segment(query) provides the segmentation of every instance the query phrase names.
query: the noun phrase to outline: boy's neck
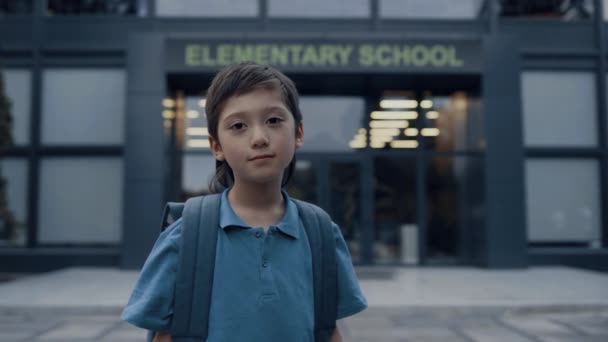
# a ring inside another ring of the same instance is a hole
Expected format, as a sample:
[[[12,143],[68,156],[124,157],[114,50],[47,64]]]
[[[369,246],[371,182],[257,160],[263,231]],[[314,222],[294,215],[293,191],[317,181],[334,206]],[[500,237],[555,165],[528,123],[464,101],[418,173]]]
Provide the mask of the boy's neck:
[[[267,184],[247,184],[236,182],[228,194],[228,196],[231,206],[235,207],[259,210],[265,210],[283,206],[283,199],[280,186],[270,186]]]

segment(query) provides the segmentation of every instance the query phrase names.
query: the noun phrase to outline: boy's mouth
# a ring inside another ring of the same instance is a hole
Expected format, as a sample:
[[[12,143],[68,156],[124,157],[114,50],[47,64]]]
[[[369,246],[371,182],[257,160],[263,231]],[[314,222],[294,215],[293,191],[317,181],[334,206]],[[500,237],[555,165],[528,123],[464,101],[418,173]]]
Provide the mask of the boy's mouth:
[[[263,159],[273,158],[274,156],[275,155],[267,154],[264,154],[260,155],[250,158],[250,161],[258,160]]]

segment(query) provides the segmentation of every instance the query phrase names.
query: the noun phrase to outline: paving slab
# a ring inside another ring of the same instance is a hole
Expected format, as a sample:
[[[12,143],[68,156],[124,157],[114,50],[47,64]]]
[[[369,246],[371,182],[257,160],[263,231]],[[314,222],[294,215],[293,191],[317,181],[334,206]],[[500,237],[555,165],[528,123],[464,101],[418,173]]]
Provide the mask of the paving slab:
[[[464,309],[489,310],[551,308],[565,310],[608,307],[608,274],[566,267],[536,267],[514,270],[491,270],[467,267],[449,268],[415,268],[391,267],[358,267],[357,271],[361,276],[360,283],[371,307],[409,307],[414,313],[420,308]],[[115,314],[124,306],[138,276],[138,271],[128,271],[112,268],[73,268],[20,278],[10,282],[0,283],[0,307],[6,310],[11,308],[40,310],[51,309],[55,312],[62,309],[75,311],[80,308]],[[382,274],[382,276],[369,277],[365,274]]]

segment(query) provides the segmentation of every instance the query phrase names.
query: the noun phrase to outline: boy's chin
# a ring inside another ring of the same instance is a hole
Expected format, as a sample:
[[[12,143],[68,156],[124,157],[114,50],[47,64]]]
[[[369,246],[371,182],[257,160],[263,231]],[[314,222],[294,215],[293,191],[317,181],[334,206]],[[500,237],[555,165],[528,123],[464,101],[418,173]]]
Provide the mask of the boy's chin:
[[[282,180],[282,173],[280,174],[275,174],[261,175],[261,174],[243,178],[241,179],[243,183],[245,183],[255,185],[269,185],[280,184]]]

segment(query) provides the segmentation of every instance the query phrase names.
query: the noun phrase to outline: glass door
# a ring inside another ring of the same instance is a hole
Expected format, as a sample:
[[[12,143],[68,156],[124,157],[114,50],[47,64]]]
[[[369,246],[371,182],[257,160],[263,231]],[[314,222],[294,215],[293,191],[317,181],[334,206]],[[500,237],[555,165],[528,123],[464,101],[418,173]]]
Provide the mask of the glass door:
[[[362,194],[365,190],[365,184],[362,184],[362,174],[364,170],[361,160],[350,158],[344,158],[342,159],[333,159],[327,160],[327,170],[329,181],[329,185],[325,191],[328,197],[329,205],[329,212],[333,220],[340,227],[354,262],[358,263],[363,262],[363,240],[364,229],[363,218],[364,208],[370,204],[364,202]]]

